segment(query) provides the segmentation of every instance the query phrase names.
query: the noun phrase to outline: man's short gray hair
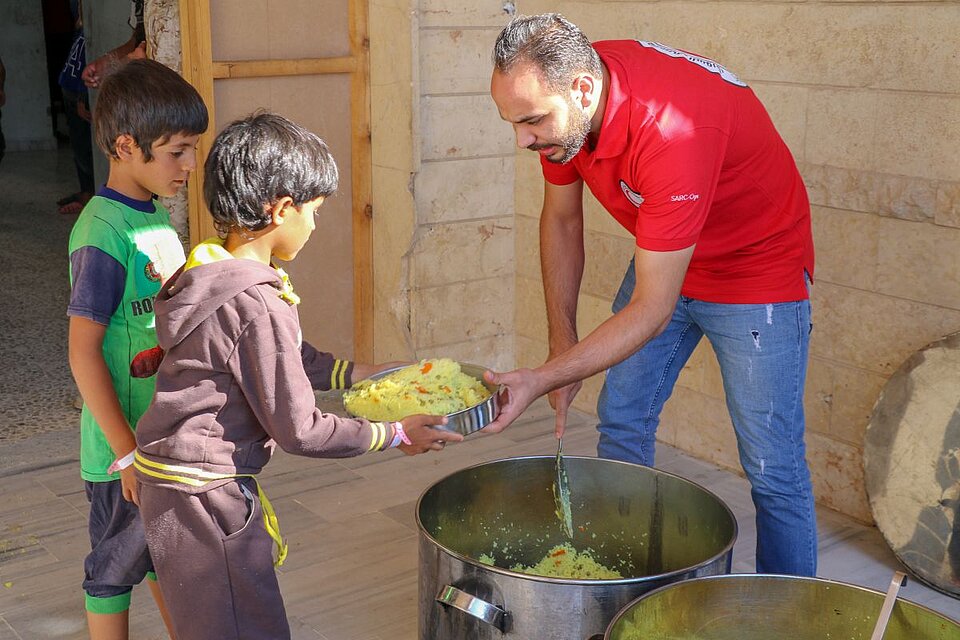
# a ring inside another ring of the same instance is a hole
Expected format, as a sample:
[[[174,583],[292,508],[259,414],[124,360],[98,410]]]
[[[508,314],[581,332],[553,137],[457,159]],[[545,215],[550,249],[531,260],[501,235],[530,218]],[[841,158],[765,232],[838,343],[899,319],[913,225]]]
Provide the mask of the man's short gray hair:
[[[600,59],[587,37],[579,28],[557,13],[549,13],[532,16],[516,16],[499,34],[493,49],[493,62],[496,69],[502,73],[508,73],[519,64],[532,63],[539,70],[542,81],[553,91],[562,92],[577,74],[587,72],[598,78],[603,72]]]

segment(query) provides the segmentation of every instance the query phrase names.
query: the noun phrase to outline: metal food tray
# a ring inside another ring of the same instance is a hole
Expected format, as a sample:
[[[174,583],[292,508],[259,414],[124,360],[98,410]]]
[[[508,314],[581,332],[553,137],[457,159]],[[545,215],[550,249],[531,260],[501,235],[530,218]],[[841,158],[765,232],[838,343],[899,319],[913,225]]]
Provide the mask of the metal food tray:
[[[454,413],[447,415],[448,421],[446,425],[437,425],[436,428],[458,433],[465,436],[480,430],[492,422],[499,413],[499,386],[486,381],[483,377],[486,368],[481,366],[467,363],[459,362],[462,372],[479,380],[492,394],[481,403]],[[410,365],[404,365],[382,371],[368,377],[367,379],[375,381]],[[348,411],[344,408],[345,413],[351,415]]]

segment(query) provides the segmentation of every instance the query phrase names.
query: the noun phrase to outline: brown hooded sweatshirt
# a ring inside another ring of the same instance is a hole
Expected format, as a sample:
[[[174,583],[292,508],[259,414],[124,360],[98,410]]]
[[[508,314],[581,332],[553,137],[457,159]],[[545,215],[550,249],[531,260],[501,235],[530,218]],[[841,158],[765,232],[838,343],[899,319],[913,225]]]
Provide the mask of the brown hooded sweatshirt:
[[[154,400],[137,425],[136,434],[140,456],[156,463],[190,468],[189,474],[257,474],[270,459],[275,445],[293,454],[325,458],[351,457],[389,445],[382,438],[382,425],[359,419],[345,419],[316,409],[313,388],[349,387],[352,363],[339,361],[303,342],[296,307],[280,295],[284,284],[276,269],[248,259],[224,259],[179,271],[162,287],[155,301],[157,340],[166,353],[158,370]],[[204,492],[228,481],[222,479],[198,487],[141,473],[137,474],[141,482],[193,493]]]

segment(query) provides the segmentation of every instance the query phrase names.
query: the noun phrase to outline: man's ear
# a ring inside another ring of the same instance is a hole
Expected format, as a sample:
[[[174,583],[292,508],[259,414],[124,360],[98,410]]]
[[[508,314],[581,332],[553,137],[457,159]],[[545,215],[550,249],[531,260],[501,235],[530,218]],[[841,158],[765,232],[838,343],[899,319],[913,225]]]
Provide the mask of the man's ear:
[[[293,201],[291,197],[287,196],[284,196],[280,198],[269,208],[272,222],[275,225],[283,224],[288,214],[288,210],[292,205]]]
[[[571,97],[574,103],[585,109],[597,101],[599,97],[599,88],[595,78],[590,74],[584,73],[576,76],[571,84]]]
[[[139,148],[136,142],[132,136],[128,134],[121,134],[116,139],[114,147],[117,157],[121,160],[129,161],[133,158],[134,152]]]

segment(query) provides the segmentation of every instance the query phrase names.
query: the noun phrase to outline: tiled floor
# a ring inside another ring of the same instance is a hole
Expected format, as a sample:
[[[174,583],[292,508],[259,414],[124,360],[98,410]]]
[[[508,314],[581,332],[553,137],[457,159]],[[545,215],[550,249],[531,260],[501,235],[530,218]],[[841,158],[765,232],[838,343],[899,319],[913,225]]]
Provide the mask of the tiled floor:
[[[69,154],[9,153],[0,167],[0,265],[4,290],[0,304],[0,639],[86,638],[82,591],[82,561],[87,549],[86,520],[87,506],[77,468],[76,412],[71,406],[74,392],[65,358],[66,239],[72,219],[56,215],[52,202],[73,189]],[[280,516],[291,554],[279,573],[296,639],[333,640],[407,640],[417,638],[417,536],[413,507],[422,491],[449,473],[483,461],[522,455],[551,455],[555,450],[549,408],[541,401],[503,435],[474,437],[441,453],[408,458],[395,451],[339,461],[316,461],[279,454],[261,476]],[[820,515],[820,576],[884,590],[898,564],[876,529],[862,526],[834,512],[822,510]],[[734,552],[734,572],[751,572],[755,538],[749,489],[744,479],[661,445],[657,465],[709,488],[724,500],[737,516],[741,531]],[[131,638],[164,638],[162,623],[145,587],[135,589]],[[595,455],[596,436],[590,417],[576,414],[563,446],[567,455]],[[960,620],[960,602],[911,581],[902,596]]]
[[[441,453],[408,458],[396,452],[370,454],[353,459],[316,461],[279,454],[262,475],[264,487],[274,502],[290,545],[289,559],[279,572],[288,610],[297,639],[354,640],[401,640],[417,638],[417,537],[413,505],[422,491],[449,473],[478,462],[512,456],[549,454],[555,451],[549,407],[540,402],[517,424],[499,436],[476,436]],[[86,504],[75,463],[65,463],[1,479],[0,517],[0,639],[85,638],[82,594],[79,589],[86,546],[85,529]],[[875,529],[861,526],[836,513],[821,510],[820,576],[884,590],[898,564]],[[710,488],[726,502],[737,516],[741,531],[734,552],[734,572],[752,571],[754,534],[748,485],[740,478],[661,445],[658,465]],[[145,587],[135,591],[132,625],[133,638],[163,638],[162,625]],[[960,620],[960,602],[911,581],[902,596]],[[594,455],[596,436],[589,417],[577,414],[563,447],[569,455]]]
[[[0,166],[0,275],[3,293],[0,305],[0,443],[7,443],[39,433],[50,433],[72,427],[76,415],[72,406],[75,390],[70,379],[66,348],[67,319],[65,314],[69,292],[67,265],[67,241],[75,216],[57,214],[56,200],[79,189],[69,152],[8,152]]]

